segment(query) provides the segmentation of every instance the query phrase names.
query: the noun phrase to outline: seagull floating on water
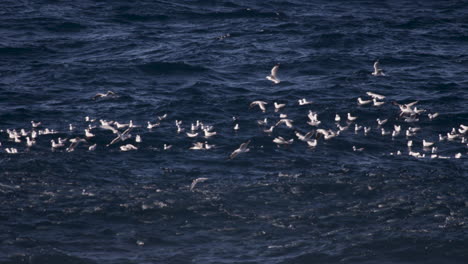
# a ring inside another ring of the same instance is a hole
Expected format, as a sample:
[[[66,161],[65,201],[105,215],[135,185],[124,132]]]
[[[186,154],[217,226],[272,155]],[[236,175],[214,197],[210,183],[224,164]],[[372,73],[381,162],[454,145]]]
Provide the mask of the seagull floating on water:
[[[91,99],[96,100],[98,98],[102,98],[104,97],[117,95],[115,93],[111,91],[107,91],[106,93],[98,93]]]

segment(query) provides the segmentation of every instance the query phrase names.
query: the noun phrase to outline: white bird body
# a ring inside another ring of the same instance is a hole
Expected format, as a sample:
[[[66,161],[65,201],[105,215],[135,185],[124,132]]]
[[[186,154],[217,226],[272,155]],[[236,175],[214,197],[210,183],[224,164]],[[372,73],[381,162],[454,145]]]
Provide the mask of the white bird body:
[[[241,144],[239,148],[235,150],[230,154],[229,159],[233,159],[239,155],[239,154],[248,152],[251,150],[248,147],[248,146],[251,141],[252,140],[250,140],[246,142]]]
[[[39,127],[41,124],[41,122],[37,122],[31,121],[32,127],[35,128]]]
[[[208,131],[210,130],[206,129],[205,128],[204,133],[205,138],[208,138],[213,136],[217,134],[217,132],[210,132]]]
[[[430,142],[423,140],[423,147],[430,147],[434,145],[434,142]]]
[[[262,130],[266,133],[272,133],[275,127],[276,126],[272,126],[268,129],[267,129]]]
[[[435,118],[439,116],[439,112],[438,114],[437,112],[433,114],[429,113],[428,112],[428,116],[430,120],[434,120]]]
[[[315,133],[313,131],[309,132],[304,135],[303,136],[300,132],[296,131],[295,130],[295,134],[298,138],[300,140],[305,142],[310,140],[311,136]]]
[[[370,92],[366,92],[367,95],[375,99],[382,100],[386,98],[384,97],[386,96],[382,95],[376,93]]]
[[[85,135],[88,139],[89,138],[96,136],[92,133],[91,133],[89,129],[85,129]]]
[[[254,106],[258,105],[259,107],[262,111],[263,112],[267,111],[266,110],[266,109],[265,105],[269,103],[262,101],[254,101],[250,104],[250,108],[254,107]]]
[[[373,101],[373,105],[376,106],[380,106],[384,104],[386,102],[381,101],[377,101],[377,99],[373,98],[372,101]]]
[[[280,109],[285,107],[287,105],[285,104],[280,104],[276,102],[274,102],[275,112],[278,112]]]
[[[198,135],[198,133],[191,133],[187,132],[186,135],[191,138],[197,137]]]
[[[205,149],[204,147],[204,143],[202,142],[196,142],[196,144],[195,142],[191,148],[190,146],[190,149],[195,150],[201,150]]]
[[[97,93],[92,99],[94,100],[98,98],[101,98],[106,97],[111,95],[115,95],[115,93],[111,91],[107,91],[106,93]]]
[[[293,120],[289,119],[280,119],[276,124],[275,126],[277,126],[281,124],[285,124],[288,128],[292,128],[293,126],[292,124]]]
[[[89,145],[88,151],[94,151],[96,149],[97,145],[98,144],[94,144],[90,146]]]
[[[126,151],[137,150],[139,149],[135,146],[131,144],[128,144],[120,146],[120,150],[122,151]]]
[[[271,74],[265,77],[269,80],[276,84],[280,83],[280,81],[278,77],[277,78],[277,73],[279,68],[279,64],[275,65],[271,70]]]
[[[291,145],[294,141],[294,139],[287,140],[286,141],[283,137],[279,136],[273,140],[273,142],[279,145]]]
[[[360,97],[356,100],[358,101],[358,105],[366,105],[372,103],[372,100],[364,100]]]
[[[203,182],[207,180],[208,180],[208,178],[202,177],[200,178],[198,178],[194,180],[193,181],[190,187],[191,192],[192,191],[198,183]]]
[[[314,102],[310,101],[306,100],[308,99],[302,98],[304,99],[299,99],[298,102],[300,106],[312,104]]]
[[[56,148],[64,147],[64,144],[62,143],[56,143],[52,138],[51,143],[51,147],[55,149]]]
[[[378,60],[374,63],[373,68],[374,66],[374,72],[372,72],[372,75],[375,76],[385,76],[385,75],[382,69],[379,68],[379,62]]]
[[[172,148],[172,145],[170,145],[164,144],[163,147],[164,150],[168,150]]]
[[[142,141],[142,139],[140,135],[136,135],[135,140],[136,143],[141,143]]]
[[[347,113],[347,117],[348,121],[354,121],[358,118],[354,116],[353,115],[352,117],[350,113]]]
[[[387,124],[388,119],[380,120],[382,119],[378,118],[376,120],[378,124],[378,126],[381,126],[385,124],[386,122]]]
[[[335,120],[334,118],[335,122],[340,122],[341,121],[341,117],[337,114],[335,116]]]
[[[158,126],[161,124],[158,122],[153,124],[152,125],[150,121],[147,121],[147,129],[153,129],[153,128]]]
[[[311,139],[313,140],[308,140],[307,143],[309,147],[316,147],[318,143],[319,142],[315,139]]]

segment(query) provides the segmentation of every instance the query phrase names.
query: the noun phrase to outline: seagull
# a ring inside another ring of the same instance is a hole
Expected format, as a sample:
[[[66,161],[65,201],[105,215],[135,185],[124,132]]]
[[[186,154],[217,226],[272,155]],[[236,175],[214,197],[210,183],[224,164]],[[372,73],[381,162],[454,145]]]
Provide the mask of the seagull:
[[[115,143],[120,141],[124,141],[130,138],[131,136],[131,134],[130,133],[133,128],[134,127],[130,127],[122,133],[117,132],[118,136],[117,137],[113,139],[110,143],[106,145],[107,147]]]
[[[104,93],[98,93],[91,99],[96,100],[97,98],[101,98],[106,97],[110,95],[115,95],[115,93],[111,91],[107,91],[104,95]]]
[[[114,122],[114,125],[119,129],[125,128],[130,126],[130,122],[129,124],[122,124],[118,122]]]
[[[268,119],[266,118],[263,119],[265,120],[259,120],[257,121],[258,125],[267,125],[268,123]]]
[[[413,145],[413,141],[411,140],[410,139],[407,143],[408,148],[412,147]]]
[[[5,151],[9,154],[17,154],[18,152],[18,150],[17,149],[12,147],[13,148],[5,148]]]
[[[301,99],[299,99],[298,102],[300,106],[312,104],[314,102],[310,101],[306,100],[308,99],[303,98]]]
[[[268,129],[267,129],[262,130],[266,133],[272,133],[275,127],[276,126],[272,126]]]
[[[91,133],[89,129],[85,129],[85,135],[88,139],[89,138],[96,136],[92,133]]]
[[[101,125],[100,128],[108,130],[110,130],[115,134],[117,134],[119,131],[110,125],[106,124],[105,125]]]
[[[120,146],[120,150],[123,151],[137,150],[138,148],[135,146],[131,144],[128,144]]]
[[[164,150],[168,150],[172,148],[172,145],[170,145],[164,144],[163,147]]]
[[[283,123],[289,128],[292,128],[293,126],[292,124],[293,120],[289,119],[280,119],[276,124],[275,126],[277,126]]]
[[[192,133],[186,132],[186,135],[191,138],[197,137],[198,135],[198,133]]]
[[[27,143],[26,143],[28,147],[32,147],[32,145],[33,145],[37,142],[35,140],[31,140],[30,137],[26,137]]]
[[[201,150],[205,149],[204,147],[204,143],[202,142],[197,142],[195,143],[194,143],[192,147],[188,148],[190,149],[195,150]]]
[[[210,149],[215,148],[215,145],[213,144],[208,144],[207,140],[206,142],[205,140],[205,149],[209,150]]]
[[[365,149],[363,148],[358,148],[355,146],[352,147],[352,148],[354,152],[361,152]]]
[[[394,125],[394,130],[399,133],[400,131],[401,133],[401,125]]]
[[[382,69],[379,68],[379,61],[377,61],[379,60],[375,61],[373,68],[374,66],[374,72],[372,72],[372,75],[375,76],[385,76],[385,75]]]
[[[435,144],[433,143],[435,142],[430,142],[423,140],[423,147],[430,147]]]
[[[376,120],[378,124],[378,126],[381,126],[385,124],[386,122],[387,124],[388,119],[380,120],[382,119],[378,118]]]
[[[285,104],[279,104],[276,102],[274,102],[275,112],[278,112],[280,109],[285,107],[287,105]]]
[[[233,159],[239,155],[239,154],[244,153],[250,151],[250,149],[248,147],[249,143],[250,145],[251,140],[249,140],[246,142],[241,144],[239,148],[235,150],[230,154],[229,159]]]
[[[341,117],[337,114],[335,116],[335,122],[340,122],[341,121]]]
[[[209,130],[207,129],[202,130],[204,131],[204,137],[207,138],[211,137],[217,134],[217,132],[209,132]]]
[[[32,127],[35,128],[39,127],[41,124],[41,122],[37,122],[31,121]]]
[[[388,135],[392,133],[388,131],[387,133],[384,128],[381,128],[381,132],[382,136]]]
[[[136,135],[135,140],[136,143],[141,143],[142,141],[142,140],[140,135]]]
[[[360,97],[356,100],[358,101],[358,105],[364,105],[372,103],[372,100],[364,100]]]
[[[267,111],[266,110],[265,106],[267,103],[268,102],[260,101],[254,101],[250,104],[250,108],[254,107],[254,106],[258,105],[259,107],[262,111],[263,112]]]
[[[428,113],[428,116],[430,120],[432,120],[439,116],[439,113],[435,112],[437,113],[432,114]]]
[[[79,143],[83,142],[87,142],[86,140],[78,137],[75,138],[71,139],[70,140],[71,144],[70,145],[66,150],[67,152],[71,152],[75,150],[74,149],[79,145]]]
[[[315,133],[313,131],[306,133],[308,134],[302,135],[300,132],[296,131],[295,130],[295,135],[297,136],[299,140],[306,142],[310,140],[311,136]]]
[[[317,146],[318,141],[315,139],[311,139],[313,140],[308,140],[307,143],[309,147],[313,147],[312,148]]]
[[[280,64],[278,64],[274,66],[271,70],[271,75],[270,75],[265,78],[271,81],[276,84],[280,83],[280,81],[277,77],[277,72]]]
[[[190,187],[191,192],[192,191],[198,183],[203,182],[207,180],[208,180],[208,178],[202,177],[200,178],[198,178],[194,180],[193,181]]]
[[[380,106],[384,104],[386,102],[380,102],[376,100],[378,99],[373,98],[372,102],[373,100],[373,105],[376,106]]]
[[[234,128],[232,128],[236,131],[240,129],[239,124],[235,124]]]
[[[151,129],[160,125],[160,123],[159,122],[152,124],[148,121],[147,124],[147,129]]]
[[[362,128],[364,129],[364,134],[366,135],[371,131],[371,127],[366,127]]]
[[[167,118],[167,113],[163,114],[165,115],[159,116],[158,115],[158,119],[161,121]]]
[[[350,127],[348,126],[341,126],[338,122],[336,125],[339,130],[340,131],[344,131],[348,129]]]
[[[366,92],[367,95],[375,99],[381,100],[385,99],[385,96],[371,92]]]
[[[294,139],[287,140],[286,141],[283,137],[279,136],[273,140],[273,142],[279,145],[291,145],[294,141]]]
[[[92,151],[96,150],[97,144],[92,144],[94,145],[89,146],[88,151]]]
[[[349,121],[353,121],[357,119],[358,118],[350,115],[352,114],[348,113],[347,114],[347,118]]]
[[[359,130],[363,128],[363,126],[358,126],[358,124],[355,124],[355,133],[356,135],[358,131],[359,133]]]
[[[88,116],[86,116],[85,119],[86,122],[95,122],[96,119],[92,119]]]

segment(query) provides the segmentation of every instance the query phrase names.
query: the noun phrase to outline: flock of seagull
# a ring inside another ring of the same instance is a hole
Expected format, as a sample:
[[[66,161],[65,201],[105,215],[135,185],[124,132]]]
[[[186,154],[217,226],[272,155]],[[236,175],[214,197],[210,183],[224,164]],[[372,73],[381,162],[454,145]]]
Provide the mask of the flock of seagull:
[[[443,135],[439,134],[439,142],[422,139],[422,152],[414,151],[415,141],[413,137],[418,134],[421,129],[417,124],[421,118],[427,116],[428,120],[435,120],[440,113],[429,113],[425,110],[417,107],[418,100],[407,104],[391,103],[399,108],[400,113],[397,118],[401,123],[390,128],[384,126],[389,120],[377,118],[375,127],[357,124],[360,118],[349,113],[344,116],[336,114],[334,120],[336,129],[326,129],[322,127],[317,113],[309,110],[306,124],[311,127],[311,131],[302,134],[299,130],[283,111],[286,107],[285,103],[273,102],[274,112],[279,114],[277,120],[270,124],[268,118],[256,121],[263,133],[272,136],[274,130],[279,126],[294,130],[295,138],[286,139],[281,136],[273,137],[272,142],[281,147],[286,147],[292,145],[296,138],[311,148],[317,147],[322,140],[327,141],[339,136],[346,130],[354,130],[355,134],[362,133],[365,137],[374,130],[383,136],[389,136],[393,139],[401,135],[406,137],[406,151],[400,150],[388,154],[393,155],[403,155],[403,153],[416,158],[437,158],[441,159],[460,158],[464,155],[460,152],[450,155],[439,154],[437,145],[443,141],[450,141],[467,145],[468,126],[462,124]],[[95,151],[98,147],[97,143],[92,144],[97,129],[114,134],[114,138],[103,147],[115,145],[122,151],[131,151],[138,150],[142,142],[142,135],[131,135],[138,127],[139,131],[146,128],[150,131],[157,129],[168,116],[166,115],[158,116],[155,122],[148,121],[145,127],[136,125],[131,121],[127,123],[121,123],[117,121],[97,120],[85,116],[86,127],[82,136],[67,138],[58,137],[50,140],[51,150],[73,152],[81,145],[89,151]],[[57,131],[43,127],[41,122],[31,121],[31,128],[0,130],[0,140],[5,139],[1,134],[7,134],[7,145],[24,144],[26,152],[34,146],[41,136],[59,134],[64,136],[65,131]],[[203,136],[204,140],[195,142],[189,149],[194,150],[207,150],[215,148],[215,144],[209,144],[207,140],[218,135],[213,126],[206,125],[198,120],[189,127],[184,127],[182,121],[175,119],[175,133],[197,140]],[[371,92],[366,93],[367,98],[357,97],[357,105],[379,107],[386,103],[384,95]],[[233,159],[243,153],[249,152],[250,139],[242,144],[229,155],[228,159]],[[272,69],[271,74],[265,77],[276,85],[281,82],[277,75],[280,64],[276,64]],[[250,108],[258,108],[264,114],[267,110],[268,102],[257,100],[250,103]],[[91,99],[96,100],[102,98],[119,96],[111,91],[104,93],[98,93]],[[372,76],[386,76],[376,60]],[[19,154],[18,145],[3,148],[4,153],[11,154]],[[312,101],[303,98],[298,100],[298,106],[313,105]],[[236,132],[240,130],[238,119],[233,117],[234,124],[232,129]],[[352,150],[356,152],[364,151],[364,147],[352,146]],[[166,151],[172,149],[172,145],[164,144],[161,149]],[[77,130],[75,125],[69,123],[68,132]],[[406,130],[402,127],[404,123],[408,124]],[[0,151],[3,143],[0,141]]]

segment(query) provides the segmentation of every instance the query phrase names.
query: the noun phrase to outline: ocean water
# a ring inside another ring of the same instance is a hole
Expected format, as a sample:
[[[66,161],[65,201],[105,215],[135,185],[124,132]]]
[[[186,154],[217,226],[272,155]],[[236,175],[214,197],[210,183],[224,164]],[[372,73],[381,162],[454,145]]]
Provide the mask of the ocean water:
[[[212,1],[205,0],[191,1],[7,1],[0,2],[0,258],[0,263],[361,263],[468,263],[468,195],[467,146],[460,137],[452,141],[439,141],[439,134],[444,135],[461,124],[468,125],[468,3],[464,1]],[[311,148],[295,136],[295,130],[304,133],[321,128],[337,131],[334,116],[340,114],[344,127],[347,112],[358,117],[347,129],[329,141],[319,136],[317,147]],[[106,146],[115,136],[111,131],[100,128],[99,119],[135,123],[131,139]],[[85,137],[84,130],[88,125],[97,126],[90,131],[96,135],[69,152],[64,147],[51,150],[50,139]],[[7,130],[37,131],[52,128],[57,134],[39,135],[33,147],[27,147],[24,135],[19,144],[8,138]],[[424,109],[417,122],[407,123],[393,102],[408,103],[417,100],[417,109]],[[213,127],[216,136],[189,138],[185,134],[197,120]],[[367,91],[385,95],[383,106],[357,105],[357,98],[369,99]],[[280,112],[293,120],[294,129],[279,124],[270,135],[262,131],[278,122]],[[265,78],[278,62],[280,84],[274,84]],[[229,160],[230,153],[249,140],[249,151]],[[190,150],[194,142],[206,142],[217,146],[209,150]],[[316,112],[321,123],[317,128],[307,124],[309,111]],[[400,136],[381,135],[381,128],[392,132],[394,124],[403,126]],[[422,140],[435,142],[437,158],[431,158],[431,149],[422,149]],[[277,146],[272,140],[279,136],[295,141],[289,146]],[[372,76],[373,64],[377,59],[386,76]],[[249,104],[255,100],[267,101],[265,113]],[[414,140],[412,151],[425,156],[418,158],[408,155],[407,140]],[[98,92],[115,91],[116,96],[92,99]],[[353,131],[355,124],[372,128],[368,134]],[[422,128],[414,136],[404,137],[409,126]],[[125,152],[119,149],[124,144],[134,144],[139,149]],[[281,111],[275,112],[273,102],[287,104]],[[177,133],[175,120],[182,120],[183,133]],[[148,121],[161,124],[151,130],[145,129]],[[377,127],[376,118],[389,119],[382,127]],[[298,99],[312,100],[310,105],[299,106]],[[438,112],[439,116],[431,121],[426,114]],[[33,130],[31,120],[43,124]],[[85,115],[98,120],[86,123]],[[17,154],[6,153],[12,147],[18,150]],[[96,151],[87,151],[92,144],[97,144]],[[135,142],[135,135],[141,135],[142,143]],[[258,125],[266,117],[269,125]],[[172,145],[171,150],[164,150],[164,144]],[[192,181],[205,178],[192,187]],[[352,146],[365,149],[353,152]]]

